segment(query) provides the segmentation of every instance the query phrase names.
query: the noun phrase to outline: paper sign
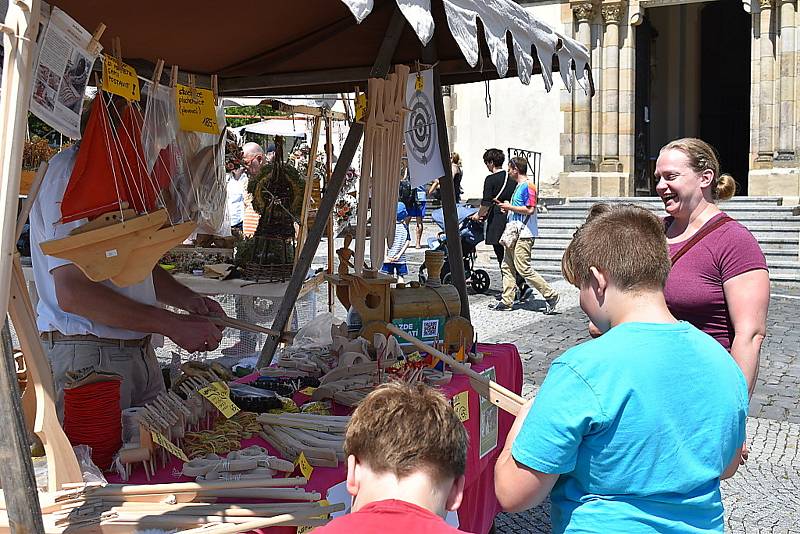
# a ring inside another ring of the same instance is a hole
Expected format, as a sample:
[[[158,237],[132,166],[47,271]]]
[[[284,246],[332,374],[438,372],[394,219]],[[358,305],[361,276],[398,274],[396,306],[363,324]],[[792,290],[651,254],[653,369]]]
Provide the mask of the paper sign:
[[[309,386],[298,391],[301,393],[310,397],[316,390],[317,388]]]
[[[415,79],[415,90],[418,91],[423,91],[425,86],[424,79],[418,72]]]
[[[229,390],[226,385],[219,382],[215,382],[208,386],[200,389],[199,393],[204,397],[212,404],[228,419],[240,411],[240,409],[229,397]]]
[[[355,117],[356,121],[362,120],[366,114],[367,108],[367,99],[365,93],[361,93],[356,96],[355,105]]]
[[[211,90],[197,88],[193,89],[189,86],[177,84],[175,90],[178,117],[180,129],[186,131],[194,131],[219,135],[220,131],[217,121],[217,116],[214,96]]]
[[[153,442],[165,449],[171,454],[184,462],[189,462],[188,458],[183,451],[170,441],[164,436],[158,432],[151,431]]]
[[[453,408],[459,419],[463,423],[469,419],[469,391],[464,391],[459,393],[452,398],[452,402]]]
[[[312,532],[317,527],[313,526],[298,526],[296,530],[297,534],[304,534]]]
[[[295,467],[299,466],[301,472],[304,477],[308,480],[310,479],[314,469],[313,466],[311,466],[303,452],[302,451],[295,462]]]
[[[115,94],[123,97],[130,101],[140,101],[140,88],[137,74],[134,68],[124,63],[118,63],[115,57],[104,55],[103,68],[103,89],[107,92]]]

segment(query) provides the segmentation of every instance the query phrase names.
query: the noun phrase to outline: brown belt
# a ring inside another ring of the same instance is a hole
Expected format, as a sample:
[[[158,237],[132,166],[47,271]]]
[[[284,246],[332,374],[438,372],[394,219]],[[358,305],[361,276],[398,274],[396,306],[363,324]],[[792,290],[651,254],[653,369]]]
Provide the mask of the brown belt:
[[[50,331],[39,334],[41,339],[52,344],[62,342],[75,342],[79,341],[110,345],[115,345],[121,348],[134,348],[141,347],[150,342],[150,336],[138,339],[120,339],[104,338],[89,334],[83,335],[64,335],[57,331]]]

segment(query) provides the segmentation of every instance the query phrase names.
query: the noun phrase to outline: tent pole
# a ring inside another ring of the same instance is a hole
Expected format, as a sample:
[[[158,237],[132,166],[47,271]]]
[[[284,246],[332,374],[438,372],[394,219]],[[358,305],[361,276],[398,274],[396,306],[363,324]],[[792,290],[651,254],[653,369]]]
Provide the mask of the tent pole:
[[[433,65],[434,103],[437,131],[437,136],[444,173],[439,182],[440,187],[449,261],[451,270],[452,282],[458,291],[461,303],[461,316],[469,320],[470,316],[463,261],[453,261],[462,257],[462,249],[459,231],[455,193],[446,124],[445,119],[440,72],[437,63],[438,55],[434,36],[424,48],[422,56],[425,63]]]
[[[301,251],[285,293],[273,322],[272,328],[282,333],[286,328],[289,318],[297,299],[305,277],[312,263],[315,253],[330,217],[335,203],[364,132],[364,124],[353,122],[351,126],[338,160],[319,207],[316,217]],[[393,56],[405,26],[405,18],[396,6],[370,75],[372,77],[384,77],[388,74]],[[259,368],[269,365],[280,341],[278,337],[268,335],[257,364]]]
[[[40,3],[36,0],[9,2],[4,26],[11,30],[3,34],[4,59],[0,105],[0,122],[2,126],[2,138],[0,145],[0,248],[3,259],[0,263],[0,316],[3,320],[2,345],[0,357],[0,423],[3,429],[0,439],[0,468],[9,519],[15,532],[33,533],[44,532],[28,442],[28,433],[21,407],[7,317],[13,256],[16,245],[16,220],[24,139],[26,130],[27,114],[33,68],[35,41],[38,30]],[[32,381],[28,387],[34,388]]]
[[[2,327],[2,354],[0,358],[0,401],[0,424],[6,431],[0,432],[0,478],[3,482],[4,490],[5,504],[10,524],[15,525],[15,532],[26,533],[44,532],[42,516],[32,464],[30,458],[30,449],[26,433],[17,378],[9,323],[6,318]],[[33,380],[29,377],[28,388],[34,388]]]

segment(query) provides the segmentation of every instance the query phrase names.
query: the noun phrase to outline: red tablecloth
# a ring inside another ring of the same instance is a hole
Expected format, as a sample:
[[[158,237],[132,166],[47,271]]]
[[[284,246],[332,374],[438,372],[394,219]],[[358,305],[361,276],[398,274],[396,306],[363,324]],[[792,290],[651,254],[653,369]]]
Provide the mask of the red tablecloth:
[[[440,389],[449,398],[468,390],[469,419],[464,422],[469,434],[469,445],[464,496],[458,513],[461,531],[483,534],[488,532],[500,508],[494,493],[493,475],[495,462],[513,422],[513,417],[498,409],[498,433],[496,446],[480,459],[480,396],[470,387],[468,377],[454,374],[450,383]],[[472,365],[474,370],[481,372],[494,367],[498,383],[518,394],[522,387],[522,366],[518,351],[513,344],[479,344],[479,349],[485,356],[481,363]],[[306,487],[307,491],[319,491],[325,498],[326,490],[346,479],[346,468],[343,464],[336,468],[319,467],[315,469]],[[172,462],[158,471],[151,483],[162,483],[186,481],[193,480],[180,475],[182,463],[174,457]],[[243,447],[255,444],[265,447],[273,454],[277,455],[275,450],[260,438],[253,438],[242,442]],[[140,466],[133,473],[129,483],[134,484],[148,483]],[[295,527],[279,527],[268,530],[270,534],[294,534]],[[349,408],[337,406],[334,412],[340,414],[348,414]],[[241,382],[253,381],[256,374],[237,380]],[[109,483],[121,482],[117,476],[108,476]]]

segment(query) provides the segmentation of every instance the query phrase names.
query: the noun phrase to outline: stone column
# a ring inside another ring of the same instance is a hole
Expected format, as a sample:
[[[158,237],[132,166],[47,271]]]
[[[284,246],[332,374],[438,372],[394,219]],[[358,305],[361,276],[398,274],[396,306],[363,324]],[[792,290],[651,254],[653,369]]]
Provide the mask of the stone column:
[[[573,83],[573,115],[572,128],[574,143],[573,150],[574,164],[578,166],[591,166],[592,162],[591,153],[591,96],[586,94],[577,85]],[[576,40],[591,50],[591,22],[594,12],[594,5],[590,2],[581,2],[571,6],[577,23]]]
[[[619,172],[619,55],[620,51],[619,32],[619,26],[622,9],[619,3],[601,4],[601,12],[604,24],[604,33],[603,42],[604,58],[602,74],[602,151],[603,159],[601,163],[601,171]]]
[[[779,117],[778,150],[776,160],[784,162],[794,161],[795,157],[794,148],[795,114],[794,106],[795,90],[795,63],[796,59],[795,44],[796,35],[795,22],[795,5],[794,0],[781,0],[780,13],[781,35],[780,74],[780,98]]]
[[[755,161],[763,167],[768,167],[772,163],[775,149],[774,142],[774,72],[775,64],[774,45],[773,14],[774,0],[760,0],[760,33],[759,37],[760,63],[759,120],[758,155]]]

